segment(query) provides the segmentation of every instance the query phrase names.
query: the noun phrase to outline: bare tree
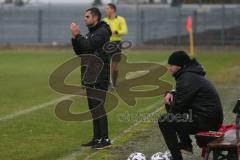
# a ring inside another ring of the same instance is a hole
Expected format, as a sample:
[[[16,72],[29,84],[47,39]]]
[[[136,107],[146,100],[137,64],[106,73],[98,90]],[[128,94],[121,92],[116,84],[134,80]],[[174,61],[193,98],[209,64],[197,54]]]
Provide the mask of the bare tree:
[[[15,4],[17,6],[24,6],[24,5],[29,3],[31,1],[29,0],[4,0],[4,3],[9,4]]]
[[[96,6],[103,4],[102,3],[102,1],[100,0],[94,0],[93,5]]]
[[[13,0],[5,0],[4,3],[9,4],[13,3]]]
[[[183,0],[172,0],[172,1],[171,5],[173,6],[177,6],[175,7],[180,6],[181,6],[181,5],[183,2]]]
[[[154,3],[154,0],[149,0],[149,3],[152,4]]]
[[[22,0],[15,0],[15,2],[14,2],[16,6],[24,6],[24,1]]]

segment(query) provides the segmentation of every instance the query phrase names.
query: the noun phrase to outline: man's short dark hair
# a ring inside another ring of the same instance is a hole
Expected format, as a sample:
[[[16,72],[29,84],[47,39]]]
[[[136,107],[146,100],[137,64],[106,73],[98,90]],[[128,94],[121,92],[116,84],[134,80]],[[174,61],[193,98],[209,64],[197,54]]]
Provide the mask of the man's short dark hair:
[[[108,3],[107,5],[111,8],[116,12],[117,10],[117,8],[115,4],[113,3]]]
[[[92,8],[90,8],[86,10],[86,12],[90,11],[93,16],[97,16],[98,17],[98,21],[100,21],[102,16],[102,15],[99,9],[94,7]]]

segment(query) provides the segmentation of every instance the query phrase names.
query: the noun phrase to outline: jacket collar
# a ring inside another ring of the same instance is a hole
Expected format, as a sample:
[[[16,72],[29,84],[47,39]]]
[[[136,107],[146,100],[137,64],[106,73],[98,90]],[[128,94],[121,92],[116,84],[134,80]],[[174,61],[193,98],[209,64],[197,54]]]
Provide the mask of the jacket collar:
[[[94,26],[88,26],[88,28],[90,32],[94,32],[95,31],[101,27],[101,22],[99,22]]]
[[[177,79],[178,79],[178,77],[182,74],[183,70],[183,68],[186,66],[182,67],[174,74],[173,75],[174,78]]]
[[[201,76],[205,76],[206,74],[206,73],[203,68],[201,64],[200,65],[196,59],[192,59],[189,64],[188,64],[184,66],[173,75],[173,77],[177,80],[183,73],[188,72],[194,73],[199,75]]]

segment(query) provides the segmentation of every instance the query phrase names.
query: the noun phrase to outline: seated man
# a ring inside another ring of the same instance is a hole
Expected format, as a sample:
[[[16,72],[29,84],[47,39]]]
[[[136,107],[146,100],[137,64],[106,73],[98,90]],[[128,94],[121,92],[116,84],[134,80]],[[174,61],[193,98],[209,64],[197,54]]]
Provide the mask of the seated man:
[[[206,78],[205,74],[206,74],[201,65],[197,62],[196,58],[191,60],[189,56],[183,51],[176,51],[169,57],[168,62],[169,66],[168,69],[176,81],[176,91],[167,93],[164,98],[168,113],[163,117],[170,117],[166,118],[160,117],[158,122],[161,131],[168,147],[171,152],[173,160],[183,160],[182,156],[181,151],[187,151],[192,152],[192,147],[191,140],[189,135],[194,134],[201,131],[217,131],[220,127],[223,121],[223,113],[221,103],[217,92],[215,88],[211,82]],[[179,143],[178,138],[180,141]]]

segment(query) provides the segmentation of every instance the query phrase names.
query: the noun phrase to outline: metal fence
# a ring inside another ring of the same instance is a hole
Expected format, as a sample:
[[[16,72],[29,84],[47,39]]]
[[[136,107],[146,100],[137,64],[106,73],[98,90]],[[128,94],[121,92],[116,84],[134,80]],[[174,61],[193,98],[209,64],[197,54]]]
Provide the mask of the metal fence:
[[[199,45],[236,45],[240,44],[240,5],[184,5],[180,7],[172,7],[168,5],[119,5],[118,8],[119,15],[123,16],[126,18],[129,29],[129,33],[124,39],[132,41],[137,45],[146,44],[175,45],[183,45],[189,42],[186,29],[186,20],[188,15],[193,17],[194,32],[195,42]],[[89,5],[83,5],[79,4],[75,5],[71,4],[39,4],[37,5],[29,5],[22,7],[17,7],[9,5],[4,5],[0,6],[0,44],[12,43],[17,44],[41,43],[46,44],[69,44],[71,36],[69,25],[72,22],[78,22],[83,33],[88,32],[83,22],[83,16],[85,8],[92,7]],[[103,10],[103,6],[99,8]]]

